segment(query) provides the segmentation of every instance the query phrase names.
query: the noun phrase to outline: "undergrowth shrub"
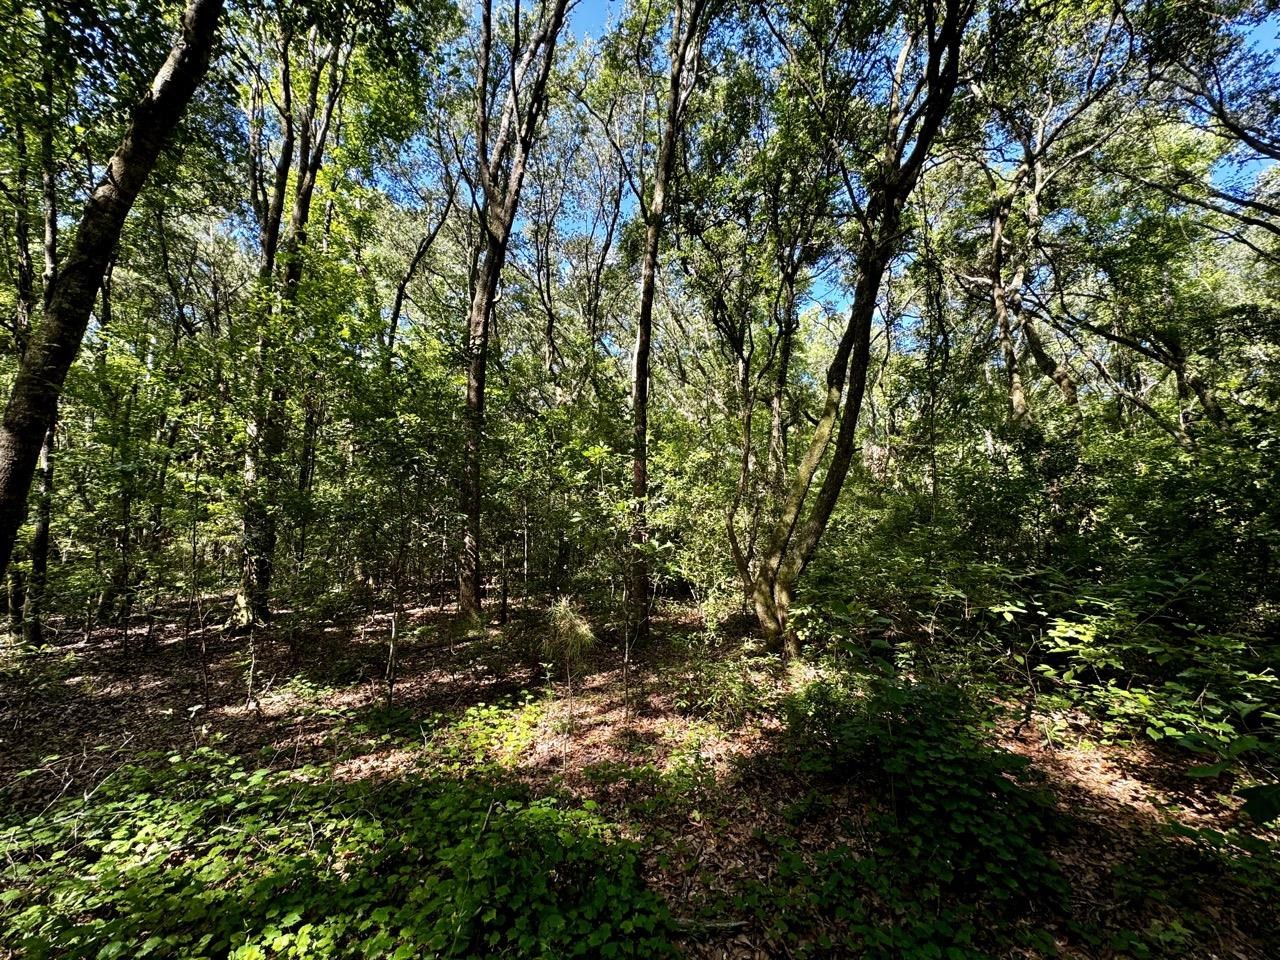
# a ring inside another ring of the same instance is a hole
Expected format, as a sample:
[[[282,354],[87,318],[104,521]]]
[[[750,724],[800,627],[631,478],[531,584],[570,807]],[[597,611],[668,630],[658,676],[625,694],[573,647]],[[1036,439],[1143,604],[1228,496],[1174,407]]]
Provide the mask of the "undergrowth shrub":
[[[546,628],[542,640],[543,654],[554,664],[570,675],[596,646],[597,638],[590,624],[570,599],[563,596],[548,608],[546,619]]]
[[[90,796],[66,799],[39,817],[6,825],[0,835],[4,893],[0,895],[0,949],[28,958],[172,957],[176,958],[347,957],[645,957],[669,955],[668,916],[659,897],[644,886],[636,851],[586,805],[575,810],[484,775],[461,780],[422,777],[380,785],[335,782],[324,768],[282,773],[244,769],[236,759],[206,746],[155,768],[129,767],[118,771]]]
[[[527,693],[520,697],[493,704],[480,703],[470,706],[458,718],[441,714],[432,719],[436,726],[424,742],[429,756],[446,768],[461,770],[475,764],[509,768],[515,765],[522,755],[534,742],[537,729],[544,716],[544,705]]]
[[[1249,426],[1253,434],[1207,431],[1188,449],[1163,434],[1128,430],[1090,430],[1088,442],[1051,428],[1035,447],[1018,452],[1014,443],[999,456],[959,459],[944,486],[929,494],[908,484],[869,483],[867,474],[853,473],[843,498],[853,509],[837,512],[795,599],[794,625],[808,648],[837,650],[853,662],[918,676],[962,677],[1057,712],[1083,710],[1106,739],[1147,738],[1226,752],[1244,736],[1274,744],[1280,727],[1280,581],[1273,569],[1280,544],[1274,426],[1260,419]]]
[[[778,705],[776,677],[781,665],[778,655],[758,655],[744,654],[721,658],[704,654],[693,657],[676,682],[675,706],[683,712],[706,718],[729,727],[737,727],[753,718],[769,712]]]
[[[1264,642],[1240,632],[1212,632],[1175,614],[1180,597],[1194,589],[1194,581],[1185,577],[1153,583],[1141,578],[1115,588],[1110,597],[1074,596],[1066,611],[1046,618],[1035,670],[1063,696],[1088,707],[1110,734],[1138,729],[1154,740],[1191,737],[1226,747],[1244,731],[1273,739],[1280,701],[1277,652],[1273,641]]]
[[[838,847],[818,855],[812,864],[794,854],[781,859],[781,874],[798,889],[801,910],[832,920],[845,949],[874,957],[946,957],[950,960],[987,958],[990,945],[978,942],[982,918],[1000,917],[1009,935],[1018,930],[1016,920],[1033,908],[1051,913],[1065,902],[1066,884],[1045,846],[1056,827],[1048,794],[1033,784],[1026,760],[990,745],[982,716],[960,691],[943,685],[876,679],[864,690],[844,681],[823,679],[786,701],[789,737],[802,766],[818,774],[874,786],[878,802],[869,822],[868,851]]]
[[[1280,867],[1274,843],[1235,829],[1222,831],[1209,827],[1191,827],[1174,821],[1143,839],[1130,856],[1113,864],[1101,890],[1115,911],[1120,928],[1103,941],[1120,955],[1138,960],[1197,960],[1206,956],[1205,945],[1219,940],[1224,912],[1234,905],[1224,902],[1224,889],[1232,900],[1242,896],[1248,904],[1231,918],[1242,934],[1252,939],[1261,956],[1280,956]]]

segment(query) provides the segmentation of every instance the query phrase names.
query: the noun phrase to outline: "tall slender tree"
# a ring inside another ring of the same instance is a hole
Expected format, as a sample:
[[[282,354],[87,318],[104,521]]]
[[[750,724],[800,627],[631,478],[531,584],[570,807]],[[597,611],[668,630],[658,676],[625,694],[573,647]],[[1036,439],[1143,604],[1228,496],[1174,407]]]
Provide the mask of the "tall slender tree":
[[[474,257],[467,324],[467,371],[465,444],[461,500],[465,521],[459,567],[459,610],[466,615],[479,615],[483,596],[482,529],[486,380],[492,319],[527,166],[546,107],[557,42],[564,24],[570,0],[542,0],[527,23],[521,22],[517,6],[510,47],[497,54],[492,0],[484,0],[479,27],[473,133],[476,153],[473,166],[464,167],[481,233]]]
[[[160,155],[171,139],[210,63],[223,0],[191,0],[182,17],[181,34],[142,100],[135,106],[131,122],[82,213],[75,238],[57,276],[50,281],[45,313],[22,359],[0,426],[0,576],[7,569],[19,528],[25,520],[28,494],[42,447],[54,422],[59,394],[85,334],[97,294],[127,216]]]
[[[232,620],[239,629],[268,620],[284,469],[281,461],[287,437],[288,331],[297,307],[316,186],[343,98],[354,45],[355,23],[345,19],[323,25],[307,17],[299,24],[286,9],[277,22],[262,23],[257,52],[270,55],[278,67],[278,77],[265,76],[261,61],[245,50],[245,59],[253,64],[249,108],[251,130],[250,167],[251,200],[259,231],[259,330],[254,365],[253,410],[248,424],[244,464],[242,567]],[[264,137],[267,109],[273,113],[279,134],[273,162]]]
[[[709,17],[709,0],[676,0],[672,26],[669,73],[657,154],[650,180],[642,176],[639,182],[639,201],[644,229],[639,300],[632,365],[632,512],[628,588],[630,633],[637,643],[647,638],[650,620],[651,590],[648,553],[649,547],[648,505],[649,489],[648,444],[653,318],[661,244],[668,214],[668,196],[683,124],[698,77]]]

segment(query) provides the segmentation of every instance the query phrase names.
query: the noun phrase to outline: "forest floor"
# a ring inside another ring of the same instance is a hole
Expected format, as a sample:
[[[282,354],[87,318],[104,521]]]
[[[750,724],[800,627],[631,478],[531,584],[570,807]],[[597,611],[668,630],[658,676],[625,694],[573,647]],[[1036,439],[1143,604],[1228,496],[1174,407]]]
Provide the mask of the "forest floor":
[[[322,764],[333,781],[383,781],[414,777],[440,757],[429,748],[433,730],[462,730],[463,766],[487,764],[528,785],[533,794],[586,803],[638,844],[647,883],[662,894],[676,921],[686,956],[740,958],[827,955],[820,945],[845,922],[828,904],[797,905],[796,864],[818,865],[834,849],[869,852],[868,824],[885,803],[881,782],[853,771],[838,777],[795,761],[778,703],[818,668],[753,661],[723,669],[742,644],[709,645],[695,612],[672,606],[657,621],[653,639],[624,670],[621,651],[604,643],[571,676],[539,663],[533,621],[461,631],[446,610],[405,611],[390,706],[386,681],[390,612],[304,630],[282,628],[254,640],[176,623],[155,627],[148,638],[105,629],[49,647],[38,667],[0,674],[0,824],[38,815],[68,797],[89,796],[121,768],[207,743],[278,772]],[[1058,821],[1049,849],[1070,887],[1065,910],[976,919],[978,926],[1008,924],[1030,934],[1004,956],[1122,957],[1175,956],[1256,960],[1275,955],[1275,905],[1256,902],[1245,865],[1215,856],[1197,838],[1238,827],[1238,816],[1220,783],[1186,777],[1186,761],[1137,743],[1103,744],[1084,715],[1025,713],[1016,703],[990,731],[991,749],[1021,755],[1050,792]],[[734,681],[729,693],[707,693],[710,673]],[[946,829],[947,810],[938,810],[938,829]]]

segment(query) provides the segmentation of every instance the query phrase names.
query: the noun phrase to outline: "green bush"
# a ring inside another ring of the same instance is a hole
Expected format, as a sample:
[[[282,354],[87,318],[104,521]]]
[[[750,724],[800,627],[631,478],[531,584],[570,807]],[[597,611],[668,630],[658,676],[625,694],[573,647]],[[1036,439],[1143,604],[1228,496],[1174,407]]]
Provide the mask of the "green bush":
[[[838,847],[818,856],[812,866],[793,856],[782,860],[782,875],[799,886],[810,911],[833,919],[846,940],[845,947],[868,956],[977,958],[989,956],[978,939],[981,918],[999,917],[1010,922],[1032,907],[1052,913],[1064,903],[1066,884],[1045,846],[1055,827],[1049,796],[1032,784],[1026,760],[988,745],[981,715],[954,687],[873,679],[865,692],[841,682],[824,679],[787,702],[789,737],[802,762],[813,771],[875,787],[879,801],[870,821],[869,850],[860,852]],[[1012,922],[1000,929],[1018,929]]]
[[[757,655],[744,654],[730,657],[700,656],[693,658],[685,673],[677,680],[675,704],[681,711],[732,727],[736,727],[775,708],[777,704],[774,677],[782,664],[777,655]]]
[[[180,957],[184,958],[333,957],[643,957],[671,955],[667,914],[660,898],[643,885],[636,850],[597,817],[588,803],[576,811],[483,776],[462,780],[413,778],[382,785],[337,783],[321,768],[287,774],[242,769],[238,761],[206,746],[157,769],[130,767],[117,772],[89,797],[69,799],[30,821],[8,825],[0,836],[6,892],[0,896],[0,946],[28,958]]]

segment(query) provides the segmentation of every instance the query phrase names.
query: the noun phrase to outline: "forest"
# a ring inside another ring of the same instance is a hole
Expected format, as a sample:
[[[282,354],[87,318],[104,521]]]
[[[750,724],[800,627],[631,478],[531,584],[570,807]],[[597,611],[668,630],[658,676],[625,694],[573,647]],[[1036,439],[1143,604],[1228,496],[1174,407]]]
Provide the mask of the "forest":
[[[865,958],[872,960],[1275,960],[1280,947],[1280,3],[1254,0],[0,0],[0,883],[0,959]]]

